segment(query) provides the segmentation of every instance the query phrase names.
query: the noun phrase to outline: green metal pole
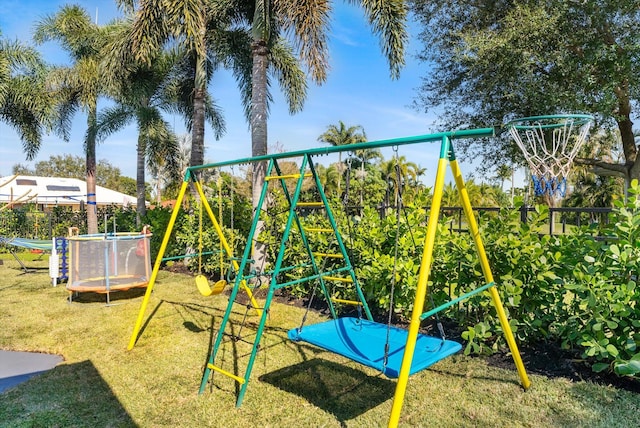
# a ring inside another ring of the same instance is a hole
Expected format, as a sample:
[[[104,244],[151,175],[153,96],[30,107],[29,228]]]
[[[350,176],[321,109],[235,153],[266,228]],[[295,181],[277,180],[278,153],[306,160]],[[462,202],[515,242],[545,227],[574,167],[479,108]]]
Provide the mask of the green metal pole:
[[[268,160],[268,161],[288,158],[308,156],[320,156],[335,153],[395,146],[407,145],[430,142],[438,142],[445,138],[450,140],[472,138],[490,137],[494,135],[494,128],[481,128],[479,129],[463,130],[451,131],[439,133],[382,140],[339,146],[333,146],[273,154],[233,160],[190,167],[189,170],[194,171],[210,168],[217,168],[234,165],[250,163]]]
[[[229,320],[234,302],[243,279],[243,273],[251,255],[251,244],[256,231],[262,205],[266,197],[268,187],[268,183],[265,182],[262,189],[257,207],[248,236],[248,238],[241,262],[229,300],[228,304],[219,329],[216,338],[208,363],[203,375],[199,391],[199,395],[203,393],[211,372],[210,366],[214,364],[216,356],[222,341],[226,325]],[[273,168],[274,160],[271,160],[267,166],[266,175],[270,174]],[[268,309],[265,305],[265,309],[262,312],[262,317],[265,317]],[[243,387],[247,382],[247,376],[245,372],[245,381]]]
[[[335,306],[329,297],[325,283],[320,272],[311,248],[306,234],[297,214],[296,207],[292,202],[291,196],[286,185],[285,179],[281,179],[281,184],[285,194],[289,207],[289,216],[294,215],[295,217],[296,224],[301,235],[302,241],[312,265],[312,269],[314,273],[314,277],[320,282],[320,286],[323,293],[326,297],[332,317],[336,318]],[[298,180],[303,182],[304,178],[305,168],[300,168]],[[276,163],[276,168],[280,176],[282,175],[278,165]],[[305,157],[310,164],[311,159],[305,156]],[[315,173],[312,168],[312,173]],[[281,285],[279,288],[283,288]]]
[[[356,289],[356,291],[365,312],[367,319],[371,321],[373,320],[372,315],[356,276],[345,246],[338,228],[337,223],[321,185],[319,177],[313,168],[313,164],[311,164],[313,177],[315,178],[317,187],[318,187],[321,199],[326,208],[328,218],[332,228],[334,229],[336,238],[341,252],[346,263],[349,268],[349,272]]]
[[[294,194],[291,200],[291,205],[288,218],[285,226],[278,253],[275,263],[270,285],[266,296],[264,309],[262,314],[245,374],[245,381],[241,386],[236,404],[236,408],[240,406],[242,402],[248,386],[250,376],[256,357],[260,340],[264,330],[268,313],[273,295],[277,287],[277,281],[282,264],[288,240],[295,215],[295,206],[298,202],[302,187],[303,180],[299,179],[296,186]],[[307,157],[305,156],[302,161],[300,170],[303,171],[306,167]],[[268,186],[266,181],[263,189]]]

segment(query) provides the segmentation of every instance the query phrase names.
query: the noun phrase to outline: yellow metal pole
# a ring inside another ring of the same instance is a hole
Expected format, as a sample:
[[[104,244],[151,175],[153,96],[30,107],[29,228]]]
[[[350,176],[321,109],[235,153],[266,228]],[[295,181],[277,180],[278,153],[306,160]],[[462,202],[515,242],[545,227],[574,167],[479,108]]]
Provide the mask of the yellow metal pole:
[[[127,349],[130,350],[135,346],[142,324],[144,316],[157,276],[165,252],[181,205],[188,186],[188,180],[183,181],[175,205],[162,241],[154,266],[138,315]]]
[[[222,229],[213,212],[207,200],[199,181],[195,181],[195,186],[200,196],[202,205],[203,205],[209,217],[220,240],[222,246],[228,257],[232,259],[234,256],[233,252],[224,235]],[[243,278],[241,285],[249,297],[253,307],[260,316],[261,314],[261,310],[250,289],[246,284],[246,282]],[[231,260],[234,268],[237,272],[239,270],[239,266],[236,260]]]
[[[432,259],[443,191],[447,159],[441,156],[438,163],[432,203],[430,213],[421,264],[408,335],[394,397],[390,418],[388,423],[388,427],[397,427],[398,425],[403,403],[420,325],[420,317],[422,313],[427,290],[427,285]],[[449,146],[449,139],[443,138],[443,146]]]
[[[457,160],[453,159],[450,163],[467,221],[472,236],[479,256],[482,269],[486,282],[490,283],[494,282],[493,277],[484,246],[481,239],[478,226],[474,215],[466,187],[465,186]],[[495,287],[490,287],[489,292],[497,312],[498,317],[518,372],[523,388],[528,389],[531,384],[529,380],[503,306],[498,292]]]

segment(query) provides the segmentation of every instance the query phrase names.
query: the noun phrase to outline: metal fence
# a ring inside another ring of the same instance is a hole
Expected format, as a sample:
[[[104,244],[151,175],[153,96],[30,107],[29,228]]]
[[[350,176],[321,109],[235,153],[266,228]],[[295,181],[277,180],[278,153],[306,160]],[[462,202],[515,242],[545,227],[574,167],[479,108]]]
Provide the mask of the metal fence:
[[[562,234],[569,233],[572,226],[578,228],[584,225],[593,225],[591,224],[605,225],[609,223],[610,217],[613,209],[609,207],[601,207],[569,208],[559,207],[557,208],[549,208],[548,230],[543,233],[548,234]],[[462,207],[442,207],[440,211],[444,213],[451,219],[450,226],[450,230],[455,231],[467,231],[464,228],[464,213]],[[519,209],[520,213],[520,218],[523,223],[528,222],[532,213],[535,213],[535,207],[531,206],[523,206]],[[502,208],[498,207],[479,207],[472,209],[481,215],[484,213],[498,213]]]

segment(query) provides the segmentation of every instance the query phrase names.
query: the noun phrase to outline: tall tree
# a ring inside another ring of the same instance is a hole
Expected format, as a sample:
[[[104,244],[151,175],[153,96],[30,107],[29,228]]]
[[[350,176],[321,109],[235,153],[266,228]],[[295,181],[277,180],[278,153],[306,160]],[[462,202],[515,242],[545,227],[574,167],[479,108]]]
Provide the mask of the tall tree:
[[[353,144],[367,141],[365,132],[362,126],[356,125],[347,127],[343,121],[339,120],[338,125],[329,125],[324,133],[318,137],[318,141],[330,144],[332,146],[340,146]],[[339,171],[337,187],[338,193],[340,193],[341,176],[344,172],[342,161],[342,154],[340,151],[339,154],[338,173]]]
[[[312,1],[286,0],[282,1],[268,0],[243,0],[245,18],[251,27],[252,76],[250,124],[253,157],[267,154],[268,74],[270,64],[274,63],[275,48],[283,37],[290,36],[296,48],[297,55],[306,66],[313,81],[321,85],[326,80],[329,61],[327,42],[332,3],[326,0]],[[380,36],[383,51],[389,62],[392,76],[397,77],[404,62],[404,47],[407,37],[405,25],[407,11],[404,0],[390,0],[386,1],[353,1],[363,8],[366,16],[374,32]],[[266,162],[255,164],[252,181],[254,211],[265,176]],[[262,258],[264,252],[260,247],[256,247],[254,259]]]
[[[151,62],[143,62],[136,59],[131,53],[131,41],[128,37],[132,30],[132,20],[123,20],[117,26],[113,25],[112,43],[107,46],[108,53],[105,59],[108,79],[112,80],[113,91],[110,95],[117,103],[114,107],[103,110],[99,118],[98,137],[103,138],[134,121],[138,128],[137,155],[137,215],[138,227],[146,213],[145,196],[145,165],[149,164],[150,169],[157,169],[156,164],[161,163],[166,172],[177,177],[180,173],[177,157],[179,149],[177,139],[170,126],[162,116],[163,111],[184,114],[187,123],[191,123],[193,106],[192,91],[185,80],[193,81],[194,67],[189,67],[193,62],[187,51],[176,49],[165,51],[159,50]],[[223,122],[218,111],[212,103],[205,98],[205,114],[210,118],[217,136],[222,130]]]
[[[62,128],[69,128],[71,117],[79,108],[87,114],[87,129],[84,142],[86,157],[87,204],[95,209],[87,209],[87,228],[89,234],[98,233],[96,202],[96,134],[97,108],[98,99],[104,92],[103,73],[100,67],[101,52],[107,41],[107,33],[105,28],[93,23],[87,12],[79,6],[63,6],[58,13],[45,17],[36,24],[34,39],[39,44],[49,41],[58,41],[71,58],[72,65],[52,68],[47,79],[53,90],[62,97],[59,120]]]
[[[152,0],[138,2],[134,0],[118,0],[119,4],[127,10],[135,12],[132,30],[128,37],[130,50],[135,59],[150,64],[159,51],[171,44],[177,44],[188,53],[191,80],[187,86],[182,85],[182,95],[188,89],[190,105],[188,110],[183,109],[181,113],[190,113],[186,123],[188,128],[192,133],[190,166],[202,165],[204,161],[204,142],[205,122],[208,117],[216,132],[216,138],[223,129],[219,114],[213,115],[209,109],[213,102],[207,91],[207,87],[215,69],[223,65],[229,66],[245,88],[245,99],[248,93],[246,90],[247,82],[250,71],[247,49],[236,49],[243,46],[247,36],[241,31],[233,31],[230,27],[235,12],[227,2],[213,2],[206,0]]]
[[[191,165],[199,165],[203,163],[204,153],[204,131],[205,127],[204,108],[204,101],[206,94],[207,77],[206,70],[206,15],[208,1],[173,1],[151,0],[139,2],[139,7],[135,12],[132,30],[128,38],[131,48],[131,52],[136,60],[150,64],[170,40],[176,40],[184,44],[186,49],[194,53],[196,60],[196,72],[193,83],[193,103],[192,134]],[[129,11],[133,12],[137,2],[133,0],[118,0],[119,4]]]
[[[12,41],[1,38],[0,32],[0,119],[17,131],[23,143],[23,148],[28,160],[33,159],[39,150],[42,142],[42,134],[51,128],[55,113],[53,109],[54,102],[50,92],[46,90],[45,79],[46,67],[37,51],[17,41]]]
[[[419,167],[416,163],[407,161],[406,156],[398,156],[386,161],[381,161],[380,168],[382,174],[382,178],[388,183],[387,190],[385,193],[385,205],[389,205],[391,201],[390,197],[393,193],[394,199],[394,204],[397,206],[400,197],[407,190],[417,186],[417,178],[425,173],[425,169]]]
[[[561,0],[538,2],[515,0],[499,2],[484,0],[471,4],[463,0],[412,0],[412,6],[423,27],[420,38],[425,43],[421,58],[433,66],[425,79],[416,103],[420,108],[443,107],[443,124],[450,129],[465,124],[485,126],[505,122],[516,117],[559,113],[586,112],[597,114],[599,126],[616,128],[620,135],[624,161],[620,163],[610,163],[598,158],[583,160],[627,179],[640,177],[640,163],[636,162],[637,150],[632,128],[633,109],[639,98],[640,69],[636,65],[640,59],[640,10],[636,1],[589,0],[568,2]],[[497,143],[482,145],[468,140],[458,145],[464,148],[463,154],[484,158],[488,165],[494,159],[523,161],[509,138],[503,138]]]
[[[496,173],[496,177],[500,182],[500,189],[504,192],[504,184],[505,180],[510,180],[511,183],[510,188],[510,200],[513,204],[514,190],[514,167],[506,164],[500,164],[497,168]]]

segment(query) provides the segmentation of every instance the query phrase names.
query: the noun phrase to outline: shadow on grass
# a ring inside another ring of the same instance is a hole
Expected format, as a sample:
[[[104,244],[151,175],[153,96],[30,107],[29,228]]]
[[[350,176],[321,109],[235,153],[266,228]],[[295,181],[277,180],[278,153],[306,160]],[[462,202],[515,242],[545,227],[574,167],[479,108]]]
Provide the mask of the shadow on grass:
[[[109,293],[109,301],[111,305],[113,305],[120,301],[135,299],[144,295],[146,291],[146,288],[137,287],[139,288],[133,288],[126,290],[113,291]],[[98,303],[107,304],[107,294],[100,292],[74,292],[72,303],[84,304],[87,303]]]
[[[337,363],[317,358],[310,360],[263,375],[259,379],[280,389],[302,397],[315,406],[334,415],[341,423],[352,419],[366,412],[393,397],[396,383],[382,377],[370,377],[363,372]]]
[[[133,427],[137,426],[93,364],[87,360],[78,363],[58,366],[46,373],[32,378],[28,381],[0,395],[0,426],[62,426],[89,427],[104,426]]]

